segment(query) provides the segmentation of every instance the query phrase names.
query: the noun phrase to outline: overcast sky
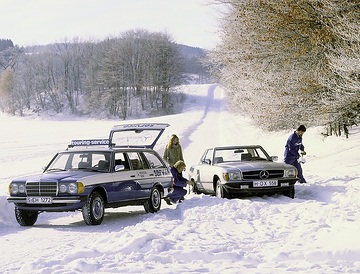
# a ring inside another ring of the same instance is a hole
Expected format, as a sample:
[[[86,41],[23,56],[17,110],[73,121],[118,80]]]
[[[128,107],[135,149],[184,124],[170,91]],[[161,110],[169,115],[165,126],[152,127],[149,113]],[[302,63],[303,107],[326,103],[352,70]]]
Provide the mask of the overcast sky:
[[[174,42],[191,46],[212,49],[219,42],[218,17],[217,7],[213,5],[206,5],[210,0],[0,0],[0,39],[10,39],[18,46],[39,45],[72,40],[75,36],[85,40],[93,39],[100,40],[110,36],[116,36],[126,31],[140,28],[152,31],[165,32],[172,35]]]

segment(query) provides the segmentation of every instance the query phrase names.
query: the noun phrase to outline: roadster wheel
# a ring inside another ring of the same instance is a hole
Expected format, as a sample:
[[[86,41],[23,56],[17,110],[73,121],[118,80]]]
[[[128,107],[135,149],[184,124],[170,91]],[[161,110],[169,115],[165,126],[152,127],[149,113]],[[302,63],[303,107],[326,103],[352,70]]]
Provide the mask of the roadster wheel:
[[[295,188],[293,185],[289,190],[284,192],[284,195],[293,199],[294,199],[295,195]]]
[[[227,198],[227,194],[220,182],[219,180],[216,184],[216,192],[215,190],[216,197],[221,198]]]
[[[201,193],[198,188],[197,185],[197,181],[196,183],[194,179],[191,179],[191,180],[193,183],[193,190],[192,188],[193,193],[197,194],[201,194]]]

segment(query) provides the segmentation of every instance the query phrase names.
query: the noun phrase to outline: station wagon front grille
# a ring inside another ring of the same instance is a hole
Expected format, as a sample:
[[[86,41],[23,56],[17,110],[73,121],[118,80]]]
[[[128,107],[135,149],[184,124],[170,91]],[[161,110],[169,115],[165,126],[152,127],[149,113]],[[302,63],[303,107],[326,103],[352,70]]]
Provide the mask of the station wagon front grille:
[[[26,185],[26,192],[28,196],[56,196],[57,194],[57,182],[27,182]]]
[[[251,180],[264,179],[266,178],[261,177],[260,174],[263,170],[255,170],[257,171],[253,171],[243,172],[243,179]],[[279,178],[283,177],[284,173],[284,170],[266,170],[269,174],[269,176],[265,179],[270,179]]]

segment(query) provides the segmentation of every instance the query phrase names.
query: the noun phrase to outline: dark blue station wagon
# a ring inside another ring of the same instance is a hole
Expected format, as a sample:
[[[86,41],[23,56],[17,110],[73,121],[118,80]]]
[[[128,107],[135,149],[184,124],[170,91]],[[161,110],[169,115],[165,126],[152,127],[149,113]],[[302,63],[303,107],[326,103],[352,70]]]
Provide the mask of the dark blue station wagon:
[[[36,221],[40,212],[60,212],[81,210],[86,225],[98,225],[102,223],[106,208],[113,208],[132,205],[143,205],[146,212],[154,213],[161,209],[161,199],[167,196],[172,187],[172,178],[167,165],[157,152],[152,149],[159,138],[169,124],[159,123],[143,123],[118,125],[112,128],[108,139],[92,140],[73,140],[67,149],[56,154],[41,174],[14,179],[9,185],[10,196],[7,201],[15,204],[15,216],[19,224],[23,226],[32,226]]]

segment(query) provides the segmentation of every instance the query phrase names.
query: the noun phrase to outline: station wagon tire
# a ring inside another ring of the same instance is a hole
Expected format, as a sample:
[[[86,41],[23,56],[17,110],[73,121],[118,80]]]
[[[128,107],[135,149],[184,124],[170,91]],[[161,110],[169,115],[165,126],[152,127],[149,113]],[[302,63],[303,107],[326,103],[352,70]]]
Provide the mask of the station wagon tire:
[[[159,211],[161,207],[161,194],[160,190],[156,187],[154,187],[151,191],[150,197],[144,204],[144,208],[147,213],[154,213]]]
[[[102,222],[104,217],[105,211],[104,199],[103,198],[99,193],[95,191],[90,195],[82,209],[83,218],[86,224],[89,225],[100,225]]]
[[[216,187],[215,192],[216,197],[221,198],[227,198],[227,194],[220,182],[219,181],[216,183]]]
[[[284,195],[290,198],[294,199],[295,195],[295,187],[293,186],[291,186],[289,190],[284,192]]]
[[[39,213],[36,211],[31,211],[19,209],[18,207],[15,207],[15,216],[18,223],[22,226],[30,226],[34,225],[37,220],[38,216]]]

